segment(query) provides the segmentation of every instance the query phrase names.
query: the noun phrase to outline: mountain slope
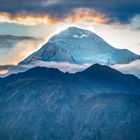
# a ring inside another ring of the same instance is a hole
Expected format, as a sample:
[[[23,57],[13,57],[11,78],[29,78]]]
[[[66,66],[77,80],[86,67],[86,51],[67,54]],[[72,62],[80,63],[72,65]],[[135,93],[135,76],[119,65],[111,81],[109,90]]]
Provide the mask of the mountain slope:
[[[21,84],[26,84],[27,81],[32,81],[30,82],[34,83],[34,80],[38,80],[40,83],[44,84],[45,81],[52,81],[53,85],[53,82],[60,83],[60,85],[64,85],[62,84],[65,83],[65,87],[70,90],[84,94],[101,93],[132,93],[139,94],[140,88],[140,80],[135,77],[131,75],[125,75],[117,71],[106,66],[103,66],[96,64],[82,72],[79,72],[75,74],[65,73],[58,71],[60,70],[54,69],[43,68],[37,67],[32,69],[24,73],[9,76],[0,80],[0,84],[3,88],[7,89],[7,85],[17,83],[17,81]]]
[[[75,74],[63,73],[55,69],[50,69],[37,67],[23,73],[0,79],[0,139],[9,140],[26,140],[24,139],[33,140],[33,139],[40,140],[86,140],[84,139],[93,140],[121,140],[132,139],[139,140],[140,136],[139,132],[140,128],[140,96],[138,95],[140,90],[140,80],[131,75],[125,75],[117,71],[105,66],[101,66],[96,64],[84,71]]]
[[[97,63],[106,65],[115,64],[128,63],[134,60],[139,59],[140,59],[140,56],[133,53],[125,49],[118,49],[114,48],[107,43],[101,38],[95,34],[89,31],[74,27],[71,27],[64,31],[63,31],[57,35],[53,36],[42,48],[28,57],[20,63],[22,65],[29,64],[33,62],[38,60],[45,61],[67,62],[80,64],[83,63],[92,63],[90,64]]]

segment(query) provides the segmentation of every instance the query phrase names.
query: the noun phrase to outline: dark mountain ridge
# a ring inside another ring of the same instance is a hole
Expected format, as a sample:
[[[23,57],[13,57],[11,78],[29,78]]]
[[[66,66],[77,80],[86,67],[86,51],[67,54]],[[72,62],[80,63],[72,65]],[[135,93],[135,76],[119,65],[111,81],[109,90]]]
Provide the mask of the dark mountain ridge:
[[[106,66],[103,66],[96,64],[84,71],[75,74],[63,73],[56,69],[37,67],[20,74],[13,75],[0,79],[0,139],[3,140],[64,140],[125,140],[129,139],[134,140],[139,140],[140,136],[139,132],[140,128],[140,98],[139,94],[140,88],[140,80],[131,75],[125,75],[117,71]]]
[[[134,76],[130,75],[123,74],[120,72],[116,70],[110,68],[106,66],[102,66],[98,64],[96,64],[92,66],[84,71],[73,74],[60,72],[59,70],[51,68],[37,67],[27,71],[28,72],[21,73],[14,75],[9,76],[0,80],[0,85],[3,86],[7,86],[7,84],[13,82],[24,79],[26,83],[26,81],[31,80],[33,83],[35,78],[36,79],[41,82],[45,80],[47,81],[48,80],[56,81],[61,83],[65,83],[65,84],[67,88],[75,90],[74,92],[76,91],[75,86],[77,89],[77,87],[81,88],[81,90],[78,92],[84,92],[84,90],[82,90],[82,88],[88,89],[90,94],[95,93],[124,93],[132,93],[139,94],[140,88],[140,80]],[[87,88],[86,86],[87,84]]]

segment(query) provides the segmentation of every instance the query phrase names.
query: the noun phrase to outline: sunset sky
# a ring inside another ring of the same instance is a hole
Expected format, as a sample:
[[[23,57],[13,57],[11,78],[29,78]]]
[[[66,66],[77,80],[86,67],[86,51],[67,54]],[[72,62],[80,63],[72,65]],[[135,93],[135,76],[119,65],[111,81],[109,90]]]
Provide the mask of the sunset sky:
[[[76,26],[93,31],[107,41],[108,43],[117,48],[125,48],[130,50],[140,55],[140,0],[129,0],[125,1],[119,0],[106,0],[108,1],[100,0],[72,0],[74,1],[66,0],[0,0],[0,35],[6,35],[27,36],[42,37],[47,41],[49,37],[61,31],[70,26]],[[16,51],[18,52],[15,57],[16,45],[14,51],[10,48],[8,49],[6,48],[0,49],[0,65],[12,64],[16,64],[28,55],[40,47],[42,45],[35,46],[25,45],[19,50]],[[8,56],[7,53],[11,51],[12,55]],[[23,57],[19,57],[23,51],[24,53]],[[7,57],[7,60],[4,60],[5,57]],[[26,47],[31,47],[30,49]]]

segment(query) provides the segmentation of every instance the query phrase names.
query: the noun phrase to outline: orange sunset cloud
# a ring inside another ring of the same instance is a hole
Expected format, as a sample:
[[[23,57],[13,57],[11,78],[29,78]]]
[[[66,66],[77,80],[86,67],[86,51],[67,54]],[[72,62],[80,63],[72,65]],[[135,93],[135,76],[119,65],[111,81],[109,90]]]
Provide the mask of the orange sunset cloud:
[[[30,14],[26,15],[14,15],[14,16],[7,13],[0,13],[0,23],[11,23],[18,24],[26,26],[30,26],[43,25],[50,25],[58,23],[65,21],[67,21],[73,23],[77,23],[83,20],[89,19],[87,20],[92,20],[96,23],[107,23],[108,21],[107,17],[104,15],[93,11],[88,9],[78,9],[76,10],[70,15],[65,16],[62,20],[62,18],[58,19],[60,18],[55,18],[50,16],[46,14],[47,15],[34,15]]]

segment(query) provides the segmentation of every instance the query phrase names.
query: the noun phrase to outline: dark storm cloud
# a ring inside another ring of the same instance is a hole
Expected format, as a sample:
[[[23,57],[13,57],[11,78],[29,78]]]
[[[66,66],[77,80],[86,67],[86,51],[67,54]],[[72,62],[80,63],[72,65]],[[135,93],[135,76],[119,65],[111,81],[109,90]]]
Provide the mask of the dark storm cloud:
[[[14,65],[0,65],[0,71],[3,70],[5,70],[15,67]]]
[[[37,14],[48,14],[54,17],[61,18],[62,18],[69,15],[70,14],[72,14],[72,11],[77,8],[89,8],[97,11],[107,15],[107,17],[109,17],[111,21],[119,21],[123,23],[125,23],[129,21],[133,16],[140,14],[140,0],[105,0],[72,0],[74,1],[70,0],[0,0],[0,11],[3,12],[8,12],[14,14],[28,13]]]

